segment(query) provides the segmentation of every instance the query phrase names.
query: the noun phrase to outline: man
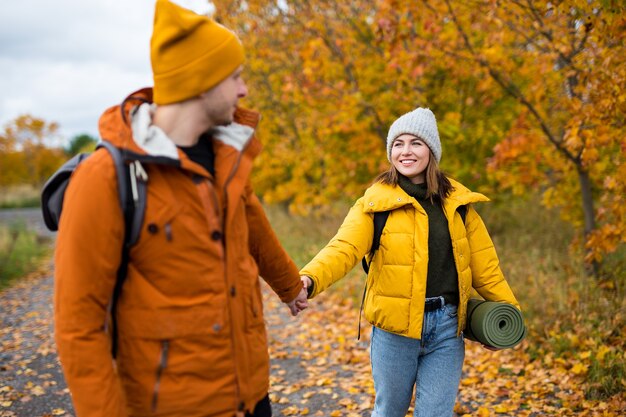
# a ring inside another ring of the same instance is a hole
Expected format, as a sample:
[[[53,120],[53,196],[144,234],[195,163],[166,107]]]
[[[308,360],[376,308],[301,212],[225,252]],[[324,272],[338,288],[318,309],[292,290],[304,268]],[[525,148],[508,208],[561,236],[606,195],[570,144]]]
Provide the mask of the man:
[[[55,326],[58,350],[78,417],[157,416],[264,417],[272,415],[268,400],[269,362],[258,275],[263,277],[294,314],[306,306],[306,296],[296,266],[282,249],[248,181],[254,158],[261,148],[253,133],[260,115],[237,107],[238,100],[248,94],[241,73],[245,52],[235,34],[207,17],[195,14],[166,0],[157,0],[151,49],[154,89],[142,89],[130,95],[118,106],[108,109],[100,119],[100,135],[132,155],[140,162],[148,177],[145,215],[138,243],[131,249],[128,272],[117,306],[117,357],[112,358],[110,337],[105,329],[124,237],[124,219],[120,207],[113,161],[107,151],[97,151],[77,168],[66,192],[56,249]]]

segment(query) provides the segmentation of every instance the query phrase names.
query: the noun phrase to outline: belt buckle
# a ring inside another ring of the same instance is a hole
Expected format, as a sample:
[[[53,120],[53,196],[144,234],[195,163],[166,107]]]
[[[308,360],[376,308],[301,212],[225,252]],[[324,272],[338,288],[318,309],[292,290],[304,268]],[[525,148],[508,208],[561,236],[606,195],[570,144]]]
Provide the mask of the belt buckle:
[[[426,300],[425,305],[425,311],[435,311],[443,307],[444,303],[444,298],[440,296],[438,297]]]

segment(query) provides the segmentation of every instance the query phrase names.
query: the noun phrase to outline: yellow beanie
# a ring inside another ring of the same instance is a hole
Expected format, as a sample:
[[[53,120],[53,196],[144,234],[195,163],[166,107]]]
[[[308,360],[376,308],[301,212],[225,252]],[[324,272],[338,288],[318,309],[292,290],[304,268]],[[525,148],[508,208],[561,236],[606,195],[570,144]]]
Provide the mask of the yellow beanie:
[[[244,53],[242,44],[233,32],[206,16],[199,15],[167,0],[157,0],[155,10],[153,34],[151,40],[151,60],[154,82],[154,90],[153,99],[155,104],[168,104],[183,101],[197,96],[213,87],[226,78],[244,62]]]

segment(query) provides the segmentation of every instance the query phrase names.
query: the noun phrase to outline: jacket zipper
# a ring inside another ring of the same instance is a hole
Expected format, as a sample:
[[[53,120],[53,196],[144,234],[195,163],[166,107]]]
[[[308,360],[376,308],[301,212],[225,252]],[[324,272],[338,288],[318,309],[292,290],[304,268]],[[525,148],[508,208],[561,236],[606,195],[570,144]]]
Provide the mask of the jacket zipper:
[[[227,189],[228,185],[235,175],[240,164],[245,147],[239,152],[237,159],[230,172],[223,186],[224,206],[222,214],[222,244],[224,248],[224,276],[228,293],[231,297],[235,297],[235,289],[234,285],[229,291],[228,286],[227,272],[228,268],[227,258],[226,237],[226,221],[228,213],[228,194]],[[233,317],[231,314],[231,324],[230,328],[231,334],[231,340],[233,347],[233,358],[236,386],[236,391],[238,400],[236,416],[239,417],[243,417],[244,413],[245,403],[239,399],[241,399],[241,390],[238,376],[237,375],[237,357],[235,349],[236,341],[235,343],[234,327],[232,322]],[[249,137],[247,143],[254,134],[254,131]]]
[[[161,377],[163,372],[167,365],[168,354],[169,350],[169,341],[167,340],[162,341],[160,358],[158,366],[156,373],[156,379],[153,392],[152,405],[152,412],[156,412],[160,387]]]
[[[222,223],[222,242],[224,250],[224,276],[227,288],[228,288],[228,282],[227,273],[228,267],[226,241],[226,222],[228,210],[228,197],[227,186],[234,177],[241,160],[242,152],[240,152],[236,162],[231,171],[224,184],[224,188],[223,192],[224,198],[224,205]],[[237,411],[236,416],[239,417],[239,416],[243,417],[243,409],[245,405],[241,400],[241,390],[237,370],[237,356],[235,347],[236,345],[233,321],[234,316],[231,313],[231,326],[230,326],[233,359],[236,385],[237,401]],[[227,290],[230,297],[235,297],[235,290],[234,284],[232,288]]]

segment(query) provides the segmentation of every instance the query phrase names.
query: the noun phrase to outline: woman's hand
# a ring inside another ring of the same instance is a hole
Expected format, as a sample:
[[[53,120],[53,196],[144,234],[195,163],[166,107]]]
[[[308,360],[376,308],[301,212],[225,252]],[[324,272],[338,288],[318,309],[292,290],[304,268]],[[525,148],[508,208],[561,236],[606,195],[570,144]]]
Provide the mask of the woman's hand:
[[[302,274],[301,278],[304,288],[308,293],[308,288],[312,286],[313,285],[313,281],[312,280],[309,276],[303,275]]]

